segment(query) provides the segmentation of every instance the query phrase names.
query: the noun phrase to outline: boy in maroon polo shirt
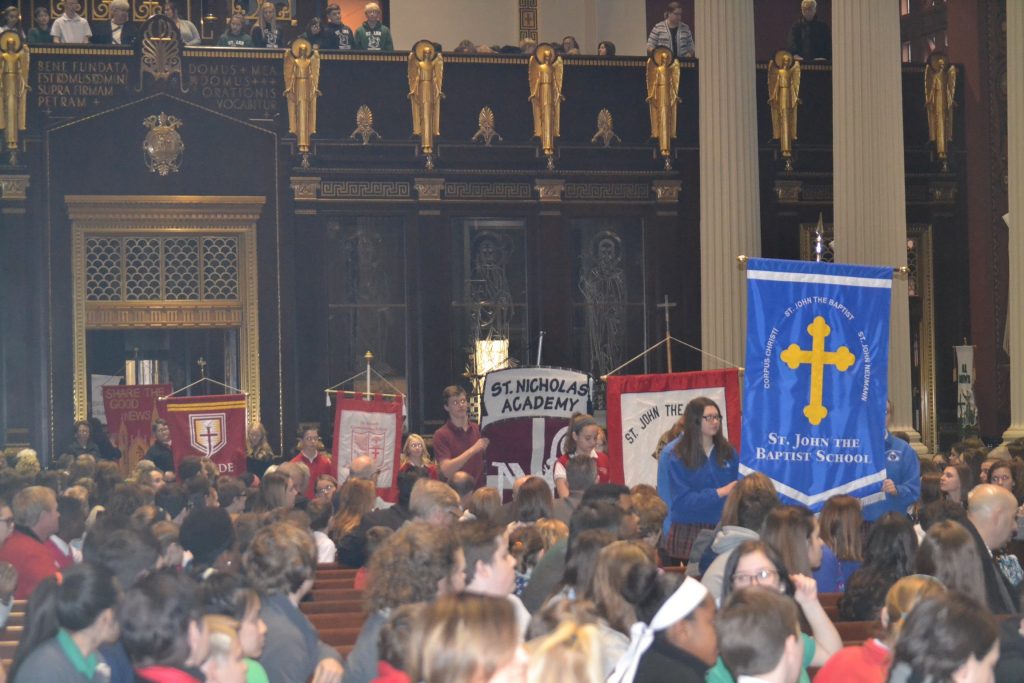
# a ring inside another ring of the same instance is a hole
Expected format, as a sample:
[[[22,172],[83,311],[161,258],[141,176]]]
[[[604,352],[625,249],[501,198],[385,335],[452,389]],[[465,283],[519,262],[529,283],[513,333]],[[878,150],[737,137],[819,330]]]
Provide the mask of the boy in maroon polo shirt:
[[[484,485],[484,466],[483,455],[489,443],[489,439],[481,436],[479,425],[469,421],[467,393],[462,387],[453,385],[445,388],[442,395],[445,410],[449,416],[448,421],[433,434],[434,455],[444,479],[450,479],[457,471],[463,471],[475,478],[478,487]]]

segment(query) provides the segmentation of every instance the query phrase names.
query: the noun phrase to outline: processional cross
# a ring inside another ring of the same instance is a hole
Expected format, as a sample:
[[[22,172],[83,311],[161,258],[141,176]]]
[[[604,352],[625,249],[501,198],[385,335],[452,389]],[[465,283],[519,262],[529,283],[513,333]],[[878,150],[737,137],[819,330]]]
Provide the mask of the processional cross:
[[[824,369],[826,365],[833,365],[839,372],[844,372],[855,363],[855,357],[845,345],[831,352],[825,351],[825,338],[830,335],[831,329],[822,316],[816,316],[810,325],[806,328],[812,339],[812,348],[808,350],[801,349],[797,343],[792,344],[780,354],[781,360],[787,364],[791,370],[797,370],[801,364],[809,364],[811,368],[810,389],[810,401],[802,411],[812,425],[818,425],[828,415],[828,410],[823,404],[823,385]]]

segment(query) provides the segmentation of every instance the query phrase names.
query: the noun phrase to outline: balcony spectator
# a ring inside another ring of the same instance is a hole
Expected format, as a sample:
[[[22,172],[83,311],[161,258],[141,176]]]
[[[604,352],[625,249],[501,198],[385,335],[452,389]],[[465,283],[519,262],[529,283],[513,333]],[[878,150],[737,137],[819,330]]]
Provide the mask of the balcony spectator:
[[[244,32],[245,24],[244,16],[240,14],[235,14],[229,20],[227,30],[219,37],[217,45],[220,46],[240,48],[246,48],[253,47],[252,39],[250,35]]]
[[[178,3],[174,0],[167,0],[163,7],[164,16],[173,21],[176,25],[181,36],[182,41],[187,45],[197,45],[201,44],[201,37],[196,27],[190,20],[181,18]]]
[[[382,24],[382,16],[380,6],[374,2],[365,4],[365,12],[366,20],[355,32],[354,49],[372,51],[393,51],[394,49],[391,33],[388,27]]]
[[[270,1],[262,3],[257,18],[257,23],[253,28],[251,34],[254,46],[260,48],[277,48],[282,46],[281,39],[281,33],[277,23],[277,13],[275,5]]]
[[[561,53],[565,55],[580,55],[580,48],[577,40],[572,35],[566,35],[561,42]]]
[[[610,41],[602,41],[598,43],[597,55],[600,57],[610,57],[616,55],[616,47],[614,43]]]
[[[141,34],[139,28],[133,22],[129,21],[130,13],[130,7],[127,0],[114,0],[109,4],[110,18],[109,22],[98,22],[92,40],[94,44],[134,45],[139,39]]]
[[[682,10],[679,2],[670,2],[666,7],[665,20],[656,24],[652,29],[647,41],[647,51],[649,56],[658,47],[666,47],[672,50],[677,58],[694,58],[695,50],[692,32],[688,26],[682,22]]]
[[[50,30],[54,43],[87,43],[92,35],[91,29],[87,20],[78,14],[81,6],[79,0],[68,0],[65,4],[65,12],[54,21]],[[87,429],[88,423],[84,423]],[[78,430],[79,425],[75,424]]]
[[[352,50],[354,45],[354,35],[352,29],[343,23],[341,19],[341,13],[339,5],[333,3],[328,6],[326,16],[327,22],[324,31],[334,35],[334,49],[347,50]]]
[[[3,13],[3,23],[0,27],[0,34],[11,31],[18,33],[24,41],[26,36],[21,26],[21,21],[20,12],[16,6],[12,6],[5,9]]]
[[[30,45],[49,44],[53,42],[53,37],[50,33],[50,14],[47,7],[37,7],[34,12],[34,25],[29,31],[27,37],[27,41]]]
[[[831,48],[830,27],[816,18],[817,6],[816,0],[802,0],[801,5],[802,18],[791,28],[789,38],[789,50],[796,59],[813,60],[831,60]]]
[[[338,49],[337,34],[325,29],[319,17],[313,17],[308,23],[305,32],[299,37],[306,40],[317,49]]]

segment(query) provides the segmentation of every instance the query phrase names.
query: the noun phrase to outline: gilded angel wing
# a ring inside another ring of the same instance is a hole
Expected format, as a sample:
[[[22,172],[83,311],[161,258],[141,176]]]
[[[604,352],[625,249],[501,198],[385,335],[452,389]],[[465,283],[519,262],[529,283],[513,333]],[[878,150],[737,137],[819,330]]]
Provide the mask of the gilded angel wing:
[[[531,57],[528,66],[528,75],[530,90],[529,100],[535,100],[537,96],[537,88],[539,80],[540,66],[535,57]]]
[[[6,113],[6,107],[2,104],[7,101],[8,97],[5,84],[7,79],[0,77],[0,130],[5,130],[7,126]],[[2,56],[0,56],[0,60],[2,60]]]
[[[781,104],[778,100],[779,75],[774,60],[770,60],[768,67],[768,86],[769,98],[772,126],[772,133],[773,139],[779,138],[781,129],[780,112]]]
[[[408,89],[408,97],[411,98],[415,97],[418,80],[418,61],[419,61],[414,52],[410,52],[408,59],[407,69]]]
[[[801,67],[799,62],[794,61],[791,71],[791,90],[790,103],[791,125],[791,134],[793,139],[797,139],[797,124],[801,71]]]
[[[564,63],[561,57],[557,57],[552,65],[553,83],[554,90],[552,99],[553,101],[553,112],[554,118],[552,127],[554,137],[560,136],[560,103],[565,99],[562,95],[563,73]]]
[[[947,113],[947,117],[946,135],[951,141],[953,134],[953,111],[955,104],[955,100],[957,73],[956,67],[951,65],[948,70],[946,94],[948,104]]]
[[[314,47],[313,52],[310,58],[310,96],[312,100],[309,104],[308,111],[310,133],[317,133],[317,97],[323,94],[318,90],[320,67],[320,55],[318,47]]]
[[[19,113],[20,119],[18,123],[20,129],[25,130],[27,126],[26,110],[28,98],[26,93],[32,88],[28,85],[30,61],[29,49],[27,45],[23,45],[18,60],[20,66],[18,73],[21,98],[21,104]]]
[[[284,52],[284,85],[285,83],[284,95],[290,98],[294,98],[294,85],[296,61],[290,50]]]
[[[438,100],[444,96],[442,88],[443,83],[444,61],[442,56],[439,53],[434,60],[433,77],[433,81],[435,88],[435,99]]]
[[[679,96],[680,78],[681,69],[679,60],[674,60],[672,64],[668,67],[669,89],[669,103],[671,114],[671,124],[670,137],[676,138],[678,108],[677,104],[680,100]]]

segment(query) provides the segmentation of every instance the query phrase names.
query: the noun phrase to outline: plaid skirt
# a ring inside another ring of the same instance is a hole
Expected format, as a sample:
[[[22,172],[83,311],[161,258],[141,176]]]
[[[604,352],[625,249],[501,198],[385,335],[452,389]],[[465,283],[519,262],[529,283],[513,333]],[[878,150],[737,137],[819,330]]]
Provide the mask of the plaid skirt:
[[[670,526],[669,532],[664,541],[663,549],[670,557],[688,563],[692,546],[699,532],[704,529],[715,529],[715,524],[704,523],[674,524]]]

